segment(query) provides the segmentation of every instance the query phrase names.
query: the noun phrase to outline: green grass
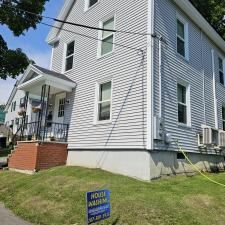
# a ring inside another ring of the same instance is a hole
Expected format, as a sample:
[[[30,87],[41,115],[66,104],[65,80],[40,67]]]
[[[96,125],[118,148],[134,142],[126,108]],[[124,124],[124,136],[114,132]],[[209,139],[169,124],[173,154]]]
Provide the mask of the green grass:
[[[49,170],[40,172],[33,175],[26,175],[13,172],[0,172],[0,201],[5,203],[6,207],[10,208],[15,213],[25,219],[35,224],[50,225],[84,225],[86,220],[85,216],[86,212],[85,200],[86,192],[98,189],[104,189],[106,188],[111,190],[111,201],[112,215],[110,219],[99,224],[139,225],[161,225],[165,224],[178,225],[193,225],[197,224],[212,225],[220,225],[225,224],[225,188],[221,187],[209,182],[200,176],[189,177],[181,176],[149,183],[139,181],[122,176],[113,174],[99,170],[95,170],[73,167],[59,167]],[[210,175],[209,176],[219,182],[225,183],[225,173]]]
[[[7,155],[11,153],[11,149],[7,149],[9,148],[1,150],[0,151],[0,157],[6,157],[9,156]]]

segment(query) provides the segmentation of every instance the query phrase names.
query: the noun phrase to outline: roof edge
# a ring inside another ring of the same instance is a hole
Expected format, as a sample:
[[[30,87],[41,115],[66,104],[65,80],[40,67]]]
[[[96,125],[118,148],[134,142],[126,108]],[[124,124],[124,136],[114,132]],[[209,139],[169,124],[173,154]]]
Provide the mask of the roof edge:
[[[58,16],[57,17],[58,20],[65,20],[67,18],[68,14],[70,11],[72,6],[76,0],[65,0],[65,2]],[[53,44],[55,39],[56,39],[59,29],[54,27],[59,27],[61,28],[63,24],[60,22],[57,21],[52,25],[56,26],[51,28],[49,33],[45,41],[49,44]]]

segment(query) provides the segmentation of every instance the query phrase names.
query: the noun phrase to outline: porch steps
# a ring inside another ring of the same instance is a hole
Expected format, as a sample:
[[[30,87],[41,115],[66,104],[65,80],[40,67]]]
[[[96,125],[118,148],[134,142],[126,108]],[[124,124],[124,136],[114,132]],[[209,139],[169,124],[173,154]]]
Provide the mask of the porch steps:
[[[51,142],[28,141],[26,142],[18,142],[18,146],[14,148],[8,156],[8,165],[9,169],[13,169],[27,171],[32,171],[32,172],[57,166],[62,165],[66,165],[67,155],[67,144],[63,143]]]

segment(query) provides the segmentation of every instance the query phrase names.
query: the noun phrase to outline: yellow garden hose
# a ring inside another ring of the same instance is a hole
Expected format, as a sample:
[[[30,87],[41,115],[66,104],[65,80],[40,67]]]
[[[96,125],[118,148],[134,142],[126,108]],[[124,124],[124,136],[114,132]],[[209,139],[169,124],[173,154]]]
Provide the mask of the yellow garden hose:
[[[184,156],[186,159],[190,164],[198,173],[211,182],[215,184],[219,185],[223,187],[225,187],[225,184],[220,183],[212,179],[206,175],[202,172],[201,171],[197,166],[193,164],[187,155],[185,151],[184,151],[179,143],[179,140],[176,140],[176,144],[178,145],[180,151]]]

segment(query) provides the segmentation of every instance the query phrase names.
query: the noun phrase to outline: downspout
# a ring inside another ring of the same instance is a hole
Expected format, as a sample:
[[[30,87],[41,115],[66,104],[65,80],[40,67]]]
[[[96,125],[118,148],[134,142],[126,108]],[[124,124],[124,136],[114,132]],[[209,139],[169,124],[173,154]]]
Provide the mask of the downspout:
[[[153,102],[154,84],[153,86],[154,78],[154,35],[153,37],[154,31],[154,0],[149,0],[148,3],[148,26],[147,30],[150,35],[147,36],[147,146],[147,150],[153,150],[154,146],[153,136],[154,134],[153,128],[153,124],[154,118],[153,120],[154,114],[153,106],[154,100]]]
[[[159,119],[162,120],[162,36],[160,36],[159,39]]]
[[[215,129],[218,129],[218,119],[217,104],[216,89],[216,85],[215,70],[215,60],[214,53],[214,49],[211,50],[212,56],[212,62],[213,78],[213,88],[214,104],[214,113],[215,125]]]
[[[204,125],[208,124],[207,123],[206,118],[206,109],[205,94],[205,72],[204,57],[204,48],[203,37],[203,33],[201,29],[201,52],[202,52],[201,56],[202,72],[203,88],[203,99],[204,115]]]

